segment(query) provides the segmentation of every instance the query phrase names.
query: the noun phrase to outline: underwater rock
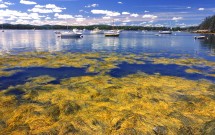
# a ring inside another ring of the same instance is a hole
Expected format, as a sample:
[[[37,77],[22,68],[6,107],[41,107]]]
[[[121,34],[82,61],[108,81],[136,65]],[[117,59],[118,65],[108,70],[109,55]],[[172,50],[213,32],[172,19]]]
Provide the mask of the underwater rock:
[[[167,128],[164,126],[157,126],[153,128],[154,133],[157,135],[167,135]]]

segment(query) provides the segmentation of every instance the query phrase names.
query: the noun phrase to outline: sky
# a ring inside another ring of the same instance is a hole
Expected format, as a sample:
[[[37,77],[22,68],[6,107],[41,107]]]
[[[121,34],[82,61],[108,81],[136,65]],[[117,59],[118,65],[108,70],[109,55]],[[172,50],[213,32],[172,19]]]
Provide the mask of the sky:
[[[0,23],[21,24],[46,25],[44,24],[55,25],[83,25],[112,24],[114,19],[115,25],[119,25],[124,26],[124,25],[135,26],[153,26],[180,27],[195,26],[200,24],[205,18],[205,17],[215,15],[215,0],[0,0]]]

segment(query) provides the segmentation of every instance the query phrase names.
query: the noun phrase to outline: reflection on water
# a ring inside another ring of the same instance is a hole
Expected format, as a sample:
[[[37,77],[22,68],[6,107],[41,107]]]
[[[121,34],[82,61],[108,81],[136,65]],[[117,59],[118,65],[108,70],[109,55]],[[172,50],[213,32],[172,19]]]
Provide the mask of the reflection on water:
[[[206,37],[203,41],[202,39],[201,42],[200,41],[202,47],[205,48],[209,49],[209,50],[211,54],[215,54],[215,35],[206,35]]]
[[[103,51],[126,52],[138,53],[141,52],[160,52],[164,53],[165,52],[174,54],[176,53],[183,54],[187,54],[194,55],[196,51],[200,52],[204,51],[208,51],[209,49],[214,48],[215,41],[214,36],[209,36],[207,40],[203,41],[199,40],[194,40],[193,37],[195,35],[188,33],[174,33],[171,35],[154,36],[158,32],[145,32],[147,33],[139,32],[135,32],[123,31],[118,38],[114,37],[106,37],[103,35],[90,35],[88,32],[84,33],[84,37],[80,39],[62,39],[56,36],[53,30],[40,30],[36,31],[30,30],[8,30],[3,33],[0,33],[0,52],[5,53],[9,53],[35,51],[45,51],[52,52],[59,51],[80,52]],[[204,50],[206,49],[199,46],[206,46],[208,50]]]

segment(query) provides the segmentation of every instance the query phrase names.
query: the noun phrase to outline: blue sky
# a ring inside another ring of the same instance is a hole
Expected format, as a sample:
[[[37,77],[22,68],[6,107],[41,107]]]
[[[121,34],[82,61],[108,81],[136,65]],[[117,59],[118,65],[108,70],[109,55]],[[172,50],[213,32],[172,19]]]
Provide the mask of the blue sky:
[[[215,0],[0,0],[0,23],[23,24],[31,24],[42,25],[46,24],[73,25],[83,25],[106,24],[111,24],[112,20],[114,20],[116,25],[155,26],[171,26],[173,27],[178,26],[183,27],[197,25],[202,21],[205,17],[210,16],[215,14]]]

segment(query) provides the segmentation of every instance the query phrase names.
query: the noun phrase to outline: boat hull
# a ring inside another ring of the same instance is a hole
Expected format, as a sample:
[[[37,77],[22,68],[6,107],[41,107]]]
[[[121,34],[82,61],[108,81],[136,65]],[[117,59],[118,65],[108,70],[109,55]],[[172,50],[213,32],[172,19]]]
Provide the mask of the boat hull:
[[[160,31],[159,34],[172,34],[172,32],[170,31]]]
[[[119,34],[105,34],[106,37],[119,37]]]
[[[84,36],[81,34],[75,34],[71,33],[73,34],[61,34],[60,37],[63,38],[82,38]]]
[[[205,39],[205,36],[195,36],[194,39]]]

